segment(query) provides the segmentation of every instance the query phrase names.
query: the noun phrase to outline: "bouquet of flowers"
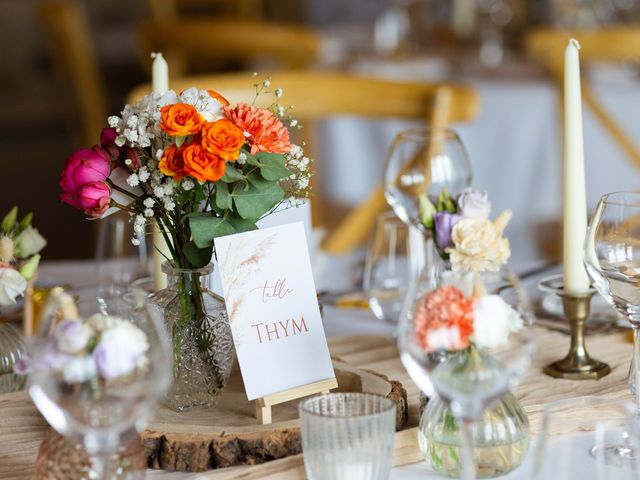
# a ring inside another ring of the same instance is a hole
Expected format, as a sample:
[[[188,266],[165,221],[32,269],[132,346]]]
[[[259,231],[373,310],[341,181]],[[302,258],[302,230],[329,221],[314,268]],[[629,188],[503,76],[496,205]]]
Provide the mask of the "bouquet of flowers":
[[[29,213],[18,221],[18,207],[13,207],[4,217],[0,225],[0,306],[8,306],[16,303],[16,298],[24,294],[27,287],[27,282],[34,277],[41,257],[38,253],[46,246],[46,241],[38,231],[31,224],[33,215]]]
[[[134,105],[127,105],[120,115],[108,117],[108,126],[102,131],[99,145],[77,151],[68,158],[61,174],[62,201],[82,210],[91,218],[101,218],[119,209],[131,213],[135,235],[132,240],[137,246],[143,238],[147,221],[156,221],[170,252],[166,260],[178,275],[168,298],[165,294],[154,297],[165,310],[165,317],[172,335],[174,372],[173,406],[179,410],[198,405],[210,405],[225,386],[233,359],[230,328],[223,308],[216,307],[216,313],[210,315],[198,275],[185,272],[197,272],[211,262],[215,237],[256,229],[257,221],[276,210],[284,200],[295,206],[298,199],[309,195],[311,161],[300,146],[292,144],[287,126],[299,129],[298,123],[279,102],[283,92],[280,88],[270,90],[270,79],[256,84],[254,103],[232,105],[220,94],[212,90],[188,89],[180,93],[149,94]],[[258,99],[267,100],[265,109],[255,105]]]
[[[419,213],[422,224],[433,233],[437,250],[443,259],[451,262],[452,269],[477,272],[486,271],[497,271],[510,257],[510,247],[508,239],[503,237],[503,232],[511,217],[511,212],[508,210],[502,213],[493,221],[489,220],[491,206],[486,193],[467,188],[457,198],[453,198],[445,188],[433,201],[426,195],[419,196]]]

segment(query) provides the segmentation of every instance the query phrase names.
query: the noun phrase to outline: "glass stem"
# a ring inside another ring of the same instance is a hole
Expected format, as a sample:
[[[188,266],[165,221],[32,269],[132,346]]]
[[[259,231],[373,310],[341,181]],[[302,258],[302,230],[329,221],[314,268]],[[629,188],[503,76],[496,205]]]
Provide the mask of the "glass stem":
[[[105,454],[101,453],[99,454],[95,454],[90,456],[91,473],[89,476],[89,478],[97,480],[110,480],[116,478],[112,470],[111,459],[111,454]]]
[[[632,324],[633,331],[634,349],[633,359],[635,368],[634,373],[635,388],[634,397],[635,404],[636,410],[636,415],[640,415],[640,393],[639,389],[640,381],[640,367],[639,369],[640,361],[640,330],[634,321]]]
[[[473,437],[473,420],[462,418],[458,418],[459,434],[461,442],[460,455],[460,476],[461,480],[475,480],[474,444]]]

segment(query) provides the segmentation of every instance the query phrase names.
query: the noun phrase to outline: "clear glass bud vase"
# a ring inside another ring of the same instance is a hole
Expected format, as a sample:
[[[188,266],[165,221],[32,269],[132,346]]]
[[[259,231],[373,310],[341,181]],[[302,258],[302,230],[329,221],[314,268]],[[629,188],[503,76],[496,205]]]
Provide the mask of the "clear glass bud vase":
[[[473,423],[473,455],[477,478],[491,478],[504,475],[518,467],[526,456],[530,441],[530,432],[528,419],[521,405],[512,393],[508,393],[484,411],[482,417]],[[429,399],[422,413],[418,432],[420,448],[426,460],[435,471],[451,477],[460,478],[460,441],[457,422],[449,407],[436,396]]]
[[[224,300],[209,290],[209,276],[213,269],[211,264],[201,269],[175,269],[165,262],[162,269],[167,275],[167,287],[153,294],[151,299],[163,309],[168,330],[171,337],[173,352],[173,384],[165,398],[165,404],[172,409],[179,411],[196,408],[204,408],[214,406],[225,387],[232,367],[234,346]]]

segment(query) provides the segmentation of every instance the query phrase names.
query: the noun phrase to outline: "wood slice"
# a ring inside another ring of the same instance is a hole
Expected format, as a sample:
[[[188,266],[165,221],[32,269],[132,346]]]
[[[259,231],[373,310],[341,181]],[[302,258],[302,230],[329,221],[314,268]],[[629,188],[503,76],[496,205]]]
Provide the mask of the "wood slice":
[[[165,407],[160,408],[142,436],[150,468],[193,472],[239,465],[251,465],[301,453],[301,444],[297,406],[300,399],[273,406],[273,424],[261,425],[255,417],[253,403],[247,400],[239,370],[235,368],[216,408],[177,413]],[[408,411],[406,391],[399,382],[389,380],[384,376],[371,371],[359,369],[334,360],[334,367],[339,387],[333,391],[374,393],[392,399],[397,405],[396,429],[400,430],[406,425]]]

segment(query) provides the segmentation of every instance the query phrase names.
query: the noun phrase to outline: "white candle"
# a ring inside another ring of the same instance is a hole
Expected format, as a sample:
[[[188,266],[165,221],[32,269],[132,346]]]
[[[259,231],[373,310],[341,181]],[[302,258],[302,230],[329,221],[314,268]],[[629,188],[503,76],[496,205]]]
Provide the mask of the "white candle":
[[[166,287],[167,283],[166,275],[161,271],[161,265],[165,260],[165,256],[170,258],[169,250],[164,238],[161,233],[156,222],[153,228],[153,241],[154,249],[153,253],[154,275],[154,287],[156,291]],[[168,64],[161,53],[152,53],[153,62],[152,67],[152,88],[155,93],[163,94],[167,92],[169,88],[169,79]]]
[[[564,92],[564,207],[563,230],[564,234],[563,249],[564,284],[566,290],[576,292],[585,291],[589,286],[589,280],[582,259],[582,252],[587,226],[587,214],[582,116],[579,56],[580,44],[574,39],[570,39],[565,51]]]

